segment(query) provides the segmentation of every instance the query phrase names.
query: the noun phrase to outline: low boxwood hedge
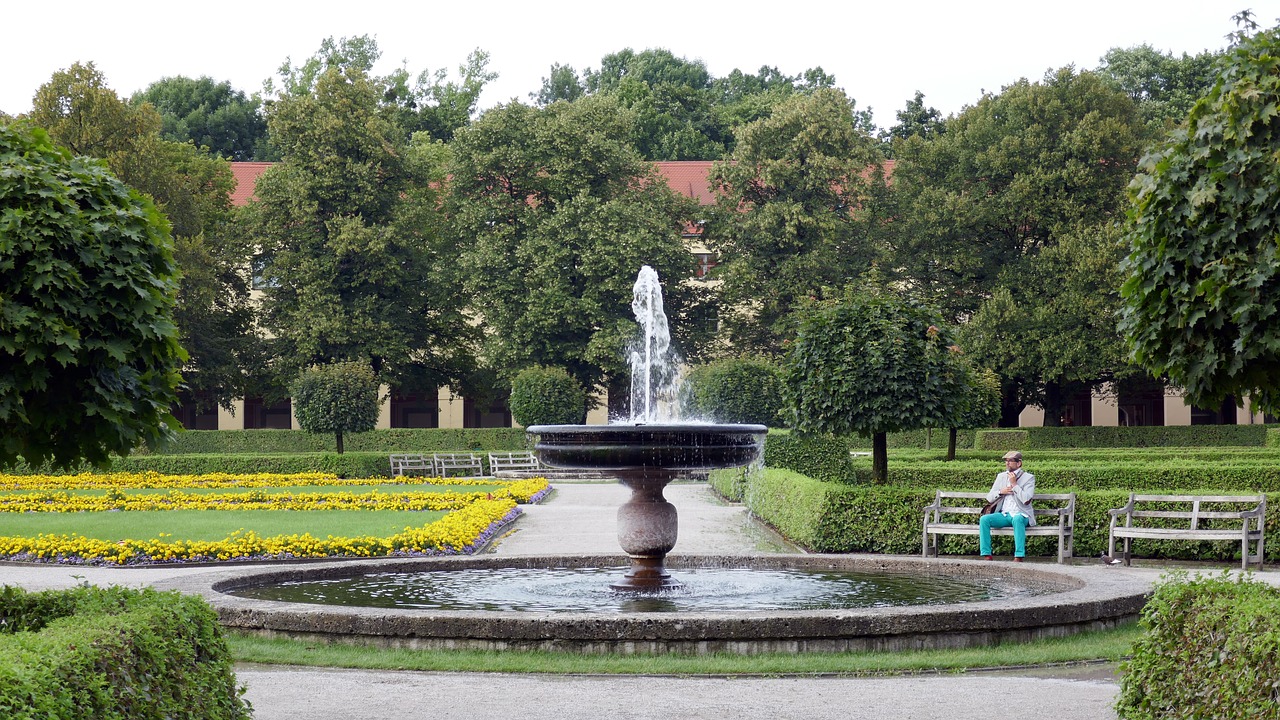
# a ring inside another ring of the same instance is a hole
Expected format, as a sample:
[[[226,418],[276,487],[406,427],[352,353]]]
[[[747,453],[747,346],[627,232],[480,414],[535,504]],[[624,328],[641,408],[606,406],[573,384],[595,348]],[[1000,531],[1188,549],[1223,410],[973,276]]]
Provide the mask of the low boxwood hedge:
[[[857,486],[821,481],[789,470],[766,468],[735,480],[731,471],[713,473],[713,482],[717,488],[742,484],[741,497],[751,512],[791,540],[815,552],[848,552],[916,554],[921,551],[921,526],[924,507],[932,503],[936,489],[963,490],[988,490],[990,481],[967,485],[933,485],[913,481],[911,485]],[[1128,498],[1128,490],[1077,490],[1074,554],[1078,557],[1098,557],[1106,551],[1110,524],[1109,510],[1123,506]],[[1137,540],[1132,543],[1134,555],[1183,560],[1238,562],[1239,543]],[[939,543],[943,554],[976,555],[977,537],[942,536]],[[1280,519],[1270,513],[1266,525],[1268,561],[1273,561],[1280,556],[1277,543]],[[1028,537],[1028,553],[1032,555],[1056,556],[1056,538]],[[996,537],[996,553],[1012,554],[1012,538]],[[1268,494],[1268,504],[1280,501],[1280,492]],[[1054,486],[1053,492],[1068,491]]]
[[[0,589],[0,717],[15,720],[130,720],[134,718],[174,718],[234,720],[250,718],[250,709],[233,675],[231,657],[211,608],[199,598],[149,590],[88,587],[33,593],[7,586]]]
[[[520,451],[527,449],[527,435],[522,428],[434,428],[412,429],[399,428],[344,435],[344,445],[347,452],[412,453],[451,452],[497,452]],[[299,430],[253,430],[186,431],[179,433],[177,439],[156,453],[180,455],[207,453],[224,455],[242,453],[311,453],[336,451],[333,435],[318,435]]]
[[[1004,428],[977,431],[975,447],[990,450],[1062,448],[1237,446],[1263,446],[1267,441],[1267,425],[1196,425],[1192,426],[1147,426],[1125,427],[1103,426],[1040,427]]]
[[[1120,717],[1136,720],[1187,717],[1251,720],[1280,717],[1280,685],[1275,672],[1280,663],[1280,590],[1265,583],[1227,575],[1190,579],[1177,573],[1158,586],[1142,613],[1143,636],[1134,644],[1132,658],[1123,664],[1120,695],[1116,708]]]

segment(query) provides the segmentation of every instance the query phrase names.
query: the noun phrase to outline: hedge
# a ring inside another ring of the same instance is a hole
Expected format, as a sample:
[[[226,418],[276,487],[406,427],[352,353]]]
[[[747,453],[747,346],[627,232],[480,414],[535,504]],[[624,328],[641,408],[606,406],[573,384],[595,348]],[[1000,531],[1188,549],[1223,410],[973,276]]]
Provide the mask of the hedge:
[[[1174,459],[1164,462],[1113,462],[1097,463],[1075,462],[1028,462],[1023,467],[1035,475],[1038,489],[1044,492],[1063,492],[1089,490],[1122,490],[1126,492],[1166,492],[1235,493],[1280,492],[1280,465],[1272,460],[1216,462],[1181,461]],[[991,462],[955,462],[903,463],[890,461],[889,482],[950,490],[987,490],[1002,468]],[[850,485],[869,485],[873,482],[870,463],[853,462]]]
[[[212,609],[201,598],[116,587],[102,588],[85,586],[63,591],[28,592],[7,585],[0,592],[0,717],[15,720],[106,720],[165,717],[218,720],[249,719],[250,709],[236,685],[231,658]]]
[[[1042,427],[1003,428],[977,431],[975,448],[993,450],[1059,448],[1241,446],[1262,446],[1267,443],[1268,425],[1197,425],[1193,426],[1148,426],[1126,427],[1104,426]]]
[[[886,436],[888,449],[904,449],[908,448],[921,449],[946,450],[949,439],[949,428],[934,428],[890,433]],[[956,448],[970,449],[974,447],[975,435],[979,431],[972,429],[958,429]],[[848,438],[847,444],[850,449],[869,450],[872,446],[871,438],[855,435]]]
[[[741,496],[751,512],[791,540],[815,552],[920,554],[923,508],[933,502],[935,489],[988,489],[989,480],[980,487],[933,486],[928,484],[869,486],[854,486],[817,480],[789,470],[768,468],[748,475]],[[1074,553],[1077,557],[1099,557],[1107,548],[1110,517],[1107,510],[1123,506],[1128,498],[1128,490],[1077,490],[1077,502]],[[1238,562],[1239,543],[1138,540],[1131,545],[1135,555],[1184,560]],[[941,536],[940,546],[944,554],[976,555],[977,537]],[[1280,557],[1280,516],[1269,514],[1266,525],[1267,556],[1272,562]],[[1029,555],[1056,556],[1056,538],[1028,537]],[[734,484],[732,471],[712,473],[712,483],[718,488]],[[996,553],[1012,553],[1011,538],[996,537]],[[1280,492],[1268,494],[1268,505],[1280,502]]]
[[[773,431],[767,434],[763,454],[764,466],[790,469],[814,478],[839,482],[855,482],[847,440],[829,435],[806,435],[795,433]]]
[[[417,453],[472,451],[483,452],[522,451],[528,449],[525,430],[517,428],[424,428],[418,429],[396,428],[344,435],[344,444],[346,452]],[[253,430],[181,431],[176,440],[156,453],[180,455],[204,453],[223,454],[250,453],[308,453],[337,451],[332,435],[315,435],[299,430]]]
[[[1180,572],[1159,585],[1143,611],[1141,623],[1146,632],[1134,644],[1132,658],[1122,665],[1121,691],[1116,708],[1120,717],[1138,720],[1191,717],[1249,720],[1280,718],[1280,681],[1275,672],[1280,663],[1280,590],[1265,583],[1227,575],[1190,579]]]

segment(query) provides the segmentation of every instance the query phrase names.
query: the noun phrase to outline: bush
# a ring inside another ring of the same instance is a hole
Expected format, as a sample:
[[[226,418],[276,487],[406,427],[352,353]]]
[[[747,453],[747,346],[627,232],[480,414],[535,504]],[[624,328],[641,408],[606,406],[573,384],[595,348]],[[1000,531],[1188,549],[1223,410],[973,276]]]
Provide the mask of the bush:
[[[1280,717],[1280,690],[1275,669],[1280,663],[1280,590],[1263,583],[1239,577],[1199,577],[1190,581],[1181,572],[1160,584],[1144,609],[1141,622],[1146,632],[1134,645],[1132,658],[1122,665],[1121,691],[1116,710],[1121,717],[1135,719],[1194,717],[1249,720]]]
[[[945,428],[932,428],[888,433],[886,440],[888,449],[903,449],[907,448],[945,450],[948,443],[949,430]],[[972,429],[958,429],[957,434],[957,449],[973,449],[976,431]],[[858,435],[854,435],[847,438],[848,447],[852,449],[870,449],[872,445],[871,438]]]
[[[1149,426],[1127,427],[1101,426],[1066,427],[1028,427],[978,431],[977,447],[984,449],[1029,449],[1116,447],[1189,447],[1218,446],[1262,446],[1266,444],[1267,425],[1199,425],[1195,426]]]
[[[526,432],[518,428],[393,428],[354,434],[345,437],[346,451],[351,452],[443,452],[458,451],[497,452],[526,450]],[[311,434],[298,430],[278,430],[252,429],[248,430],[184,430],[171,442],[152,452],[156,454],[178,455],[208,453],[221,454],[252,453],[312,453],[336,450],[332,437]],[[146,450],[138,450],[135,455],[147,454]]]
[[[512,382],[510,404],[513,420],[524,426],[551,424],[580,424],[585,421],[586,405],[586,395],[580,383],[562,368],[537,366],[523,369]]]
[[[145,590],[88,587],[32,593],[10,586],[0,590],[0,716],[14,720],[119,720],[170,717],[217,720],[249,719],[249,708],[235,682],[231,658],[212,609],[201,598]]]
[[[830,435],[770,432],[766,438],[763,456],[764,466],[772,468],[789,469],[816,479],[844,483],[858,482],[859,478],[854,471],[846,441]]]
[[[378,381],[370,367],[362,362],[341,362],[305,369],[291,387],[294,412],[302,429],[311,434],[334,434],[337,454],[344,453],[344,434],[372,431],[376,426],[379,414]]]
[[[777,427],[787,425],[785,414],[787,407],[781,369],[766,361],[743,358],[724,360],[697,367],[686,377],[684,386],[681,391],[684,414],[689,417],[703,418],[722,423],[753,423]]]

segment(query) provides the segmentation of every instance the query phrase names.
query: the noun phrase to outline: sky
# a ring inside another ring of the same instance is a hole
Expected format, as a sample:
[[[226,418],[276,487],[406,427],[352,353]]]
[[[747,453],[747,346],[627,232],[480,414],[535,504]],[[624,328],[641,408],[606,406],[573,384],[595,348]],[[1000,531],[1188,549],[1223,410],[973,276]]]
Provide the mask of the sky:
[[[57,70],[91,60],[123,98],[166,76],[213,77],[247,93],[257,92],[287,58],[302,62],[328,37],[374,36],[383,54],[375,73],[382,74],[403,65],[414,75],[423,70],[456,69],[477,47],[491,54],[489,69],[500,74],[480,98],[482,108],[517,99],[527,102],[553,64],[598,68],[602,56],[624,49],[666,48],[677,56],[702,61],[716,78],[738,69],[751,74],[766,64],[792,76],[819,65],[863,108],[872,107],[877,124],[886,128],[918,89],[928,104],[947,116],[1021,78],[1040,80],[1047,70],[1069,65],[1092,70],[1109,48],[1145,45],[1179,54],[1221,49],[1235,26],[1230,17],[1242,9],[1252,9],[1260,27],[1280,23],[1280,0],[1033,0],[864,2],[860,0],[703,2],[656,0],[638,3],[538,0],[441,3],[437,0],[285,3],[268,0],[207,3],[141,0],[124,3],[68,0],[51,6],[33,2],[8,3],[0,23],[0,111],[16,115],[30,110],[33,94]]]

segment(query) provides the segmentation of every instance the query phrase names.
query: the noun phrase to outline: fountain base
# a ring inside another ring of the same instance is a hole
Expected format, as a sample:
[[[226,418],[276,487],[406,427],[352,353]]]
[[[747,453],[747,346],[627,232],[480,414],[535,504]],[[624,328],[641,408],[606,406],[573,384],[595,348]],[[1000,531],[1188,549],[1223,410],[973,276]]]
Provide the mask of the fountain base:
[[[663,490],[676,476],[676,472],[647,468],[631,470],[621,470],[616,473],[621,483],[631,489],[632,495],[628,501],[618,508],[618,543],[631,560],[631,568],[621,580],[610,585],[613,590],[638,593],[657,592],[682,586],[680,582],[671,577],[664,565],[665,557],[675,546],[678,535],[678,512],[674,505],[667,501],[663,495]]]

